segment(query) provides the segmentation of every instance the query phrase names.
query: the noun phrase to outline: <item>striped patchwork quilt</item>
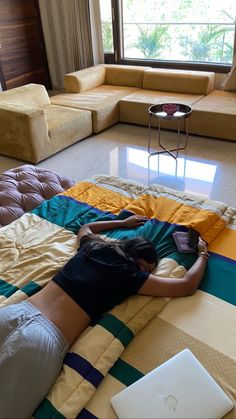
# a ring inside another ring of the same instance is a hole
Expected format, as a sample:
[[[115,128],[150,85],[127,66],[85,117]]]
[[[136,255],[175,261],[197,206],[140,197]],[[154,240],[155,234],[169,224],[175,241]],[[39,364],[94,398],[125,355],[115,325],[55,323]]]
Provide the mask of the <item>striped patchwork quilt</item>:
[[[209,244],[210,257],[204,278],[197,292],[191,297],[172,299],[132,296],[109,312],[94,321],[75,342],[65,358],[62,371],[47,397],[34,413],[34,419],[61,418],[116,418],[115,414],[110,405],[110,397],[186,347],[193,352],[232,399],[236,401],[236,249],[236,210],[224,204],[157,185],[147,187],[120,178],[97,175],[46,201],[33,211],[0,230],[0,305],[14,303],[24,299],[41,289],[76,251],[76,235],[81,225],[91,221],[124,218],[133,213],[147,216],[150,220],[144,225],[132,230],[126,229],[104,232],[105,238],[121,239],[141,235],[148,237],[156,246],[161,259],[155,273],[161,276],[182,277],[195,260],[194,254],[182,254],[177,251],[171,234],[178,229],[184,231],[190,226],[196,229]],[[228,417],[236,417],[234,410]]]

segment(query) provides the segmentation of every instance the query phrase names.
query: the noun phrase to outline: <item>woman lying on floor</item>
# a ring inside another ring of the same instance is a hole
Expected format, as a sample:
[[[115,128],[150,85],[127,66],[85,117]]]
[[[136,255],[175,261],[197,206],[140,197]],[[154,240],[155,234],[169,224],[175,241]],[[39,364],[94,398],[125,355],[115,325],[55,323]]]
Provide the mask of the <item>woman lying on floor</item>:
[[[0,309],[0,418],[26,418],[31,416],[36,408],[47,394],[60,372],[64,358],[69,348],[94,318],[111,309],[131,295],[136,294],[152,296],[180,297],[193,294],[197,288],[203,276],[208,257],[206,244],[200,237],[198,247],[198,256],[194,264],[185,274],[183,278],[164,278],[155,276],[151,274],[158,262],[158,256],[155,248],[152,243],[143,237],[138,237],[118,242],[105,241],[95,234],[102,231],[117,228],[134,228],[144,224],[148,219],[135,215],[123,220],[99,222],[87,224],[80,228],[78,235],[78,242],[80,246],[76,255],[72,257],[51,281],[40,291],[21,303],[9,305]]]

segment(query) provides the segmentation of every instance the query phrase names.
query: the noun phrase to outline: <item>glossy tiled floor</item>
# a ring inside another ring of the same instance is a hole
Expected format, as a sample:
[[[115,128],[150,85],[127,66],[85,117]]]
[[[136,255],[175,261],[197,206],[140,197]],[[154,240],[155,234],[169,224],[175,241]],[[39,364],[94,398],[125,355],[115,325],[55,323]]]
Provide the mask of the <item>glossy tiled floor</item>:
[[[147,151],[147,128],[125,124],[116,124],[116,125],[97,135],[86,139],[78,143],[40,163],[39,166],[44,167],[70,177],[77,181],[82,180],[94,174],[108,174],[134,180],[146,185],[154,183],[162,184],[178,190],[199,194],[212,199],[222,201],[232,206],[236,207],[236,142],[232,142],[192,136],[189,137],[188,148],[180,152],[177,160],[167,154],[156,155],[149,158]],[[163,142],[168,148],[176,145],[176,133],[163,130]],[[2,158],[1,171],[25,163],[12,159]],[[152,145],[154,150],[157,143],[156,130],[152,130]]]

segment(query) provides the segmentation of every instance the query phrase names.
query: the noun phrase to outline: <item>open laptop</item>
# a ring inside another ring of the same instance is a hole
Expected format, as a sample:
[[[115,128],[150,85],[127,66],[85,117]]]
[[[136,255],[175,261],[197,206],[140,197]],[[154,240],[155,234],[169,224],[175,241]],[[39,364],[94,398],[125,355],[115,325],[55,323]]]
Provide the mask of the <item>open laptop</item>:
[[[189,349],[185,349],[119,393],[112,397],[111,403],[119,419],[120,418],[163,418],[209,418],[221,418],[234,407],[234,404],[197,359]]]

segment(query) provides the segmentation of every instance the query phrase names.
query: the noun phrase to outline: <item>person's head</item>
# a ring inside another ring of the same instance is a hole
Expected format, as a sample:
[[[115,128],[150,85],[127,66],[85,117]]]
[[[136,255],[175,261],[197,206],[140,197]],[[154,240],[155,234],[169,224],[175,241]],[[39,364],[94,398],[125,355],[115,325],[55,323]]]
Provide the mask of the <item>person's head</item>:
[[[134,238],[123,241],[123,245],[124,253],[129,255],[134,261],[138,266],[140,270],[145,271],[150,273],[157,266],[159,258],[156,249],[151,241],[142,236],[139,236]]]
[[[93,235],[85,236],[81,239],[80,244],[88,255],[91,255],[91,252],[97,249],[107,247],[111,247],[120,255],[125,259],[127,263],[133,265],[134,268],[138,267],[140,270],[145,271],[150,273],[157,265],[159,259],[158,254],[152,242],[144,237],[140,236],[129,239],[117,241],[112,240],[107,242],[103,238]]]

